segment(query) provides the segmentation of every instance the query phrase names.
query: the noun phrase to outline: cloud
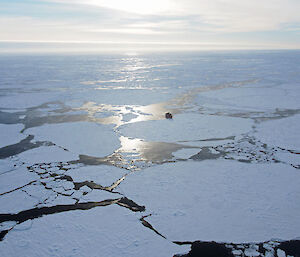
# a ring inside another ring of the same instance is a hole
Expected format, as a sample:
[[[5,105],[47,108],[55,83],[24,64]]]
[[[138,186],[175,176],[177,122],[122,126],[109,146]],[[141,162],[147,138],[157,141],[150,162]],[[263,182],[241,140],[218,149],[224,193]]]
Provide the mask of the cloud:
[[[265,31],[281,29],[282,24],[290,22],[300,22],[300,17],[298,13],[300,9],[300,1],[290,0],[253,0],[249,1],[233,0],[185,0],[181,7],[181,13],[187,15],[197,15],[208,28],[216,31],[233,32],[242,32]],[[182,1],[175,0],[179,3]]]
[[[118,10],[126,13],[130,13],[141,15],[155,16],[159,19],[163,17],[185,17],[189,16],[198,18],[193,20],[197,22],[196,25],[200,25],[199,30],[207,30],[219,32],[239,32],[264,31],[280,29],[282,24],[300,22],[300,17],[298,13],[300,9],[300,1],[296,0],[253,0],[249,1],[235,0],[153,0],[108,0],[51,0],[56,2],[90,6],[94,8],[108,8],[112,10]]]
[[[175,9],[177,4],[172,0],[153,0],[149,1],[143,0],[42,0],[47,2],[51,1],[52,2],[70,4],[76,4],[96,7],[113,9],[129,13],[133,13],[143,15],[148,15],[167,14],[171,12]]]
[[[299,35],[300,17],[297,12],[300,8],[300,0],[253,0],[249,1],[235,0],[156,0],[149,1],[139,0],[41,0],[27,2],[27,4],[22,3],[22,8],[12,7],[10,13],[0,17],[0,40],[50,42],[116,42],[121,43],[132,42],[139,45],[145,42],[152,44],[178,44],[183,43],[187,45],[214,45],[214,43],[233,46],[240,45],[281,46],[296,46],[300,44],[299,39],[295,40],[295,35]],[[6,9],[10,9],[10,2],[6,1]]]

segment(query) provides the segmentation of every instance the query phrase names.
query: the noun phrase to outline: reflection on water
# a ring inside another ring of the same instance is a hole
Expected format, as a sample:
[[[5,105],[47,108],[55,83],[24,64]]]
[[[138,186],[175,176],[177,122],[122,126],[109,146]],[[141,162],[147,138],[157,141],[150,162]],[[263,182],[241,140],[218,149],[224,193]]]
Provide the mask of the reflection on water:
[[[155,120],[160,120],[165,118],[165,113],[170,112],[173,114],[177,114],[194,107],[192,104],[193,100],[199,93],[204,92],[218,90],[226,88],[235,87],[240,87],[244,85],[257,82],[257,80],[247,80],[243,81],[239,81],[217,85],[207,86],[203,86],[192,89],[169,100],[169,101],[146,105],[120,105],[98,104],[94,102],[86,102],[80,107],[74,109],[79,110],[87,112],[89,117],[92,121],[97,122],[103,124],[113,124],[117,127],[130,123],[140,122],[144,121]],[[108,116],[103,118],[97,118],[96,116],[101,113],[102,114],[108,113]],[[130,114],[132,115],[132,119],[124,119],[123,117]]]
[[[158,62],[154,59],[145,58],[140,56],[134,55],[129,55],[125,58],[121,58],[117,65],[112,66],[114,67],[109,67],[109,70],[104,70],[106,76],[102,76],[101,79],[87,79],[80,82],[80,84],[90,86],[95,89],[100,90],[156,90],[169,89],[169,85],[165,86],[158,84],[152,83],[165,79],[164,73],[159,73],[159,69],[167,68],[172,66],[176,66],[180,65],[178,61],[162,60]],[[172,77],[168,74],[167,78],[169,79]],[[101,67],[101,72],[103,72],[103,66]]]
[[[90,119],[95,122],[103,124],[112,124],[116,125],[116,128],[123,125],[130,123],[145,121],[150,120],[157,120],[164,119],[165,113],[169,110],[165,107],[166,103],[151,104],[146,106],[128,105],[117,105],[101,104],[97,104],[94,102],[87,102],[80,107],[75,109],[78,110],[85,111]],[[99,115],[105,116],[106,113],[108,117],[99,118]],[[178,114],[178,111],[174,112]]]
[[[121,144],[121,148],[116,152],[123,154],[130,154],[131,159],[136,159],[140,161],[149,161],[155,163],[160,163],[165,161],[170,160],[174,157],[172,154],[177,151],[182,149],[189,148],[199,148],[197,147],[193,147],[174,143],[156,142],[147,142],[140,139],[135,138],[131,139],[122,135],[120,138]]]
[[[184,149],[197,149],[200,147],[194,146],[190,146],[181,144],[161,142],[148,142],[141,139],[135,138],[129,138],[124,136],[120,136],[121,147],[111,154],[105,157],[99,157],[83,155],[79,155],[79,160],[71,162],[74,164],[79,163],[86,165],[102,165],[100,164],[112,165],[124,169],[131,171],[136,171],[149,166],[156,163],[158,164],[171,161],[174,161],[174,157],[173,153],[179,150]]]

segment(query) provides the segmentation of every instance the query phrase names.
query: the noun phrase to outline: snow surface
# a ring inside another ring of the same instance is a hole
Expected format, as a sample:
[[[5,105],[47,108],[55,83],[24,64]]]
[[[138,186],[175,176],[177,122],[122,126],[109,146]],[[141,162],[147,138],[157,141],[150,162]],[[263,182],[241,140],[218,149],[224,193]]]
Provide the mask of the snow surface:
[[[268,144],[292,150],[300,150],[300,114],[293,116],[276,120],[270,120],[262,123],[257,126],[256,131],[257,129],[256,137]]]
[[[60,147],[56,146],[42,146],[37,148],[26,151],[18,155],[19,160],[31,165],[37,163],[45,163],[61,161],[69,161],[76,160],[79,158],[78,154],[68,151],[65,150]]]
[[[29,173],[25,167],[19,167],[15,169],[5,173],[1,174],[0,185],[0,194],[2,194],[9,191],[14,191],[10,193],[3,195],[0,198],[1,213],[15,213],[22,210],[32,208],[34,204],[38,203],[38,199],[30,197],[28,194],[20,190],[15,191],[13,190],[23,186],[29,183],[38,179],[37,175],[33,173]],[[1,250],[1,245],[0,248]]]
[[[4,124],[0,124],[0,148],[4,147],[5,146],[15,144],[17,143],[26,137],[26,136],[20,133],[20,132],[24,127],[24,125],[22,124],[14,124],[10,125]]]
[[[75,169],[74,170],[72,169],[65,173],[67,175],[73,176],[72,177],[75,182],[88,181],[93,181],[98,184],[102,186],[109,186],[119,179],[121,178],[129,172],[126,170],[111,166],[106,165],[103,165],[99,166],[86,166]]]
[[[28,183],[39,178],[39,177],[32,173],[29,173],[25,167],[20,167],[18,168],[10,171],[3,174],[1,174],[0,187],[0,193],[5,193],[3,192],[9,191],[23,185]],[[9,181],[9,183],[6,182]]]
[[[34,135],[36,141],[49,141],[54,143],[59,146],[63,147],[73,153],[100,157],[105,156],[112,153],[115,149],[119,148],[120,144],[118,137],[113,131],[112,126],[104,125],[88,122],[73,122],[75,123],[55,124],[49,124],[38,127],[27,129],[26,133]]]
[[[141,172],[130,175],[120,186],[122,190],[130,198],[145,205],[147,213],[152,213],[152,217],[146,218],[154,227],[159,228],[159,232],[168,238],[176,241],[211,240],[231,242],[251,242],[268,240],[272,238],[292,239],[298,236],[300,228],[299,220],[300,212],[299,200],[300,196],[300,178],[298,170],[281,164],[260,164],[252,165],[226,160],[200,162],[190,161],[166,164],[156,167],[146,169]]]
[[[37,89],[39,90],[28,88],[25,92],[21,88],[19,91],[13,93],[9,92],[6,96],[2,96],[1,99],[0,104],[0,108],[23,109],[34,107],[42,104],[46,102],[50,102],[59,100],[62,101],[69,98],[64,94],[64,91],[66,90],[60,89],[58,87],[57,91],[52,89]]]
[[[213,138],[225,138],[225,137],[237,135],[250,131],[253,124],[253,120],[231,117],[214,116],[197,114],[191,114],[181,114],[177,115],[171,120],[166,119],[154,121],[146,121],[128,124],[125,125],[120,128],[120,132],[127,137],[135,137],[144,139],[148,141],[177,142],[185,140],[197,140]]]
[[[210,91],[201,93],[201,95],[197,96],[196,101],[198,104],[216,107],[231,108],[237,108],[241,110],[254,110],[258,111],[272,109],[276,106],[276,108],[282,108],[291,109],[300,107],[299,103],[300,91],[299,87],[295,85],[290,86],[289,84],[285,84],[277,86],[271,86],[260,83],[258,85],[254,85],[246,87],[234,88],[228,88],[217,91]]]
[[[122,256],[126,257],[139,256],[160,256],[165,257],[172,256],[176,253],[188,250],[188,247],[180,247],[158,236],[150,230],[147,229],[139,222],[140,214],[134,215],[129,211],[117,206],[109,206],[105,207],[101,207],[86,211],[76,211],[53,215],[49,215],[37,220],[16,227],[12,232],[8,234],[3,242],[1,242],[0,252],[1,256],[30,256],[35,257],[58,256],[88,256],[92,257],[105,256]]]

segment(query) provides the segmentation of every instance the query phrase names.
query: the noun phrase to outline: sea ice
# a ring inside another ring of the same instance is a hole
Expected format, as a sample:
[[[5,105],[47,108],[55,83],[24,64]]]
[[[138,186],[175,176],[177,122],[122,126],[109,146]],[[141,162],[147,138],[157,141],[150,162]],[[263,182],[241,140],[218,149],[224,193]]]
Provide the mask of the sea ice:
[[[165,120],[146,121],[129,124],[120,127],[120,131],[124,136],[141,138],[149,141],[172,142],[179,142],[185,140],[197,140],[215,138],[223,138],[236,135],[250,131],[253,124],[253,121],[246,119],[230,117],[214,116],[195,114],[190,114],[181,114],[177,115],[171,120],[163,119]]]
[[[123,169],[118,168],[113,166],[103,165],[99,165],[101,166],[87,166],[81,167],[77,169],[72,169],[66,172],[65,174],[71,176],[75,182],[92,181],[104,187],[106,186],[110,186],[119,179],[123,177],[124,175],[128,173],[128,171]]]
[[[24,125],[22,124],[14,124],[8,125],[4,124],[0,124],[0,148],[4,147],[8,145],[16,144],[17,143],[26,137],[25,135],[20,133],[20,132],[24,127]]]
[[[252,86],[248,86],[220,89],[222,90],[203,92],[197,97],[195,102],[203,106],[209,106],[215,108],[236,108],[240,110],[247,110],[258,111],[271,110],[276,108],[289,109],[295,109],[299,108],[299,101],[300,91],[297,85],[292,85],[290,86],[287,84],[280,86],[270,86],[262,84]]]
[[[15,169],[0,175],[0,194],[14,189],[20,187],[33,181],[38,179],[38,177],[36,174],[28,172],[28,170],[24,167],[19,167]]]
[[[126,196],[146,206],[146,212],[153,215],[146,219],[161,233],[169,239],[178,241],[201,240],[208,240],[232,242],[249,242],[269,240],[275,237],[289,239],[298,236],[300,225],[298,221],[300,214],[299,200],[300,196],[299,184],[300,180],[299,172],[294,168],[281,164],[248,164],[225,160],[215,160],[211,161],[189,161],[166,164],[156,167],[151,167],[133,175],[129,175],[120,186],[121,190],[126,193]]]
[[[291,150],[295,150],[300,151],[300,115],[298,114],[290,117],[274,120],[265,121],[258,125],[256,129],[256,137],[267,144],[287,149]]]
[[[88,256],[93,257],[104,256],[109,257],[120,256],[124,257],[141,256],[156,256],[167,257],[172,256],[178,252],[188,251],[188,246],[178,246],[167,240],[158,236],[153,232],[142,226],[139,220],[140,214],[136,215],[125,209],[119,206],[113,205],[114,206],[99,207],[85,211],[75,211],[45,216],[39,219],[34,220],[29,230],[18,231],[18,226],[7,235],[5,239],[1,244],[0,251],[0,256],[31,256],[35,257],[62,256]]]
[[[37,148],[26,151],[18,155],[19,160],[21,160],[27,163],[28,164],[42,163],[46,163],[62,161],[67,161],[76,160],[79,158],[78,154],[68,151],[66,151],[61,148],[57,146],[42,146]]]
[[[65,148],[71,152],[77,154],[81,154],[100,157],[113,153],[114,150],[120,148],[120,142],[117,135],[113,132],[112,126],[99,124],[88,122],[73,122],[75,123],[53,124],[49,124],[39,127],[31,128],[25,131],[28,134],[32,134],[35,136],[35,140],[45,140],[50,141],[61,147]]]
[[[3,96],[1,98],[0,104],[0,108],[22,109],[30,108],[35,106],[40,105],[46,102],[56,101],[60,100],[63,101],[66,96],[66,95],[62,94],[62,92],[44,92],[36,93],[32,92],[28,93],[21,93],[20,91],[20,93]]]
[[[26,193],[26,192],[20,190],[4,195],[3,194],[0,198],[0,214],[4,214],[17,213],[21,211],[33,208],[35,205],[39,203],[39,199],[33,198]],[[0,254],[1,252],[1,246],[0,248]],[[7,256],[5,255],[0,255],[1,256]]]

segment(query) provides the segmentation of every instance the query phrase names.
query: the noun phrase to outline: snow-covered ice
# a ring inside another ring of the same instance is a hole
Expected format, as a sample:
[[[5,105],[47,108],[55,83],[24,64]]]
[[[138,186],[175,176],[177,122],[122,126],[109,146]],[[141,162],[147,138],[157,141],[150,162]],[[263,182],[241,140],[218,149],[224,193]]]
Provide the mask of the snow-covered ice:
[[[111,166],[105,165],[102,165],[98,166],[87,166],[81,167],[77,169],[71,169],[64,174],[68,175],[72,176],[72,177],[75,182],[88,181],[94,181],[94,182],[103,186],[109,186],[128,173],[126,170]]]
[[[158,167],[149,168],[136,174],[129,175],[125,181],[120,186],[123,192],[132,199],[145,205],[147,213],[154,214],[147,219],[154,227],[159,228],[159,232],[168,238],[177,241],[212,240],[230,242],[249,242],[269,240],[274,237],[285,239],[291,239],[297,237],[300,229],[299,219],[300,211],[299,201],[300,197],[300,179],[298,170],[281,164],[274,164],[270,165],[260,164],[252,165],[225,160],[201,162],[193,161],[165,164]]]
[[[118,137],[114,132],[112,126],[99,124],[88,122],[73,122],[75,123],[55,124],[49,124],[38,127],[27,129],[26,133],[35,135],[35,140],[46,140],[54,143],[57,145],[65,148],[72,153],[81,154],[100,157],[105,156],[112,153],[116,149],[120,146],[120,143]]]
[[[246,119],[231,117],[213,116],[197,114],[180,114],[175,116],[172,120],[168,120],[148,121],[133,123],[125,125],[120,129],[121,133],[129,137],[137,137],[150,141],[175,142],[200,140],[212,138],[223,138],[238,135],[250,131],[253,124],[253,121]]]
[[[242,110],[255,111],[260,111],[274,109],[274,104],[276,108],[285,109],[290,109],[299,108],[299,102],[300,90],[297,85],[291,86],[286,84],[275,86],[264,85],[258,82],[246,87],[228,88],[217,91],[211,91],[203,93],[197,97],[197,103],[203,105],[216,108],[220,108],[229,109],[229,108]],[[282,101],[284,96],[285,101]]]
[[[14,124],[10,125],[4,124],[0,124],[0,148],[4,147],[8,145],[16,144],[17,143],[26,137],[25,135],[20,133],[24,126],[23,124]]]
[[[37,148],[26,151],[18,155],[19,160],[23,160],[21,161],[28,163],[26,164],[45,163],[61,161],[68,161],[77,160],[78,158],[78,154],[68,151],[65,150],[60,147],[56,146],[42,146]]]
[[[275,146],[292,150],[300,151],[300,132],[299,134],[300,128],[300,114],[293,116],[276,120],[270,120],[262,123],[257,126],[256,131],[257,129],[256,137],[268,144]]]
[[[11,232],[1,244],[0,253],[6,253],[6,256],[30,256],[35,257],[58,256],[88,256],[92,257],[101,256],[122,256],[126,257],[139,256],[172,256],[174,253],[183,251],[189,247],[178,246],[160,237],[158,237],[151,231],[146,229],[138,222],[139,216],[133,215],[128,211],[118,206],[109,206],[107,207],[100,207],[87,211],[77,211],[54,215],[50,215],[34,221],[29,229],[22,230],[18,230],[18,226]]]

